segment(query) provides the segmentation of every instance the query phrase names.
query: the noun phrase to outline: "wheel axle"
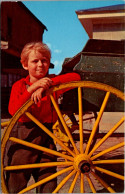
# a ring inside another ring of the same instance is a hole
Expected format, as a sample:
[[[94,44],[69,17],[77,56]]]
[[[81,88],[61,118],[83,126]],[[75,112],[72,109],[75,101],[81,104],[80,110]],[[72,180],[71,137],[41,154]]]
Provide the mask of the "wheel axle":
[[[89,173],[90,172],[92,163],[88,155],[84,154],[81,154],[77,155],[74,159],[74,167],[77,171],[81,171],[81,173]]]
[[[86,173],[90,172],[91,166],[89,165],[91,164],[85,161],[83,163],[82,161],[79,165],[79,168],[83,174]]]

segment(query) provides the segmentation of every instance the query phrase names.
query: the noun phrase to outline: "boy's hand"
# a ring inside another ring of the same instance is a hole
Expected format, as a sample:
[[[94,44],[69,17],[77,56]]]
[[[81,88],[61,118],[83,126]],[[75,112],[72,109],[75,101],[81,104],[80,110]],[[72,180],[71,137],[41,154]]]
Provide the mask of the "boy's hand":
[[[50,89],[49,88],[52,84],[53,81],[49,78],[47,77],[45,77],[39,80],[33,84],[36,88],[36,89],[41,87],[45,89],[44,90]]]
[[[52,82],[53,82],[50,78],[47,77],[43,78],[37,81],[30,86],[27,90],[28,92],[33,93],[39,88],[43,88],[43,91],[49,89],[49,88],[52,84]]]
[[[41,101],[43,91],[48,90],[46,89],[50,89],[49,88],[52,84],[52,80],[46,77],[44,78],[43,78],[39,80],[30,86],[30,87],[33,86],[34,88],[38,88],[36,89],[35,90],[32,94],[31,97],[31,101],[32,99],[35,103],[36,104],[37,104],[39,100],[40,103],[40,99]]]
[[[39,101],[40,103],[41,97],[42,99],[42,94],[44,90],[43,88],[40,88],[36,90],[31,96],[31,100],[33,100],[36,105]]]

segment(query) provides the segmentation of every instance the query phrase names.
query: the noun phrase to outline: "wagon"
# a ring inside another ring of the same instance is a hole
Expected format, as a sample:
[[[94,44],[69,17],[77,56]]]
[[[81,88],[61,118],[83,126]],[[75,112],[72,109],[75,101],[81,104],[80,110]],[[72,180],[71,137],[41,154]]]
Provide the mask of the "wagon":
[[[33,101],[29,100],[23,105],[7,123],[2,123],[2,126],[6,126],[6,129],[2,138],[1,151],[1,166],[2,189],[3,193],[8,193],[5,180],[5,172],[11,170],[10,171],[34,168],[57,166],[58,169],[56,173],[35,183],[33,183],[18,193],[25,193],[48,181],[58,177],[62,177],[58,179],[58,185],[53,193],[61,192],[66,193],[85,193],[90,192],[97,193],[104,192],[102,193],[110,192],[112,193],[117,192],[119,187],[123,192],[124,186],[124,131],[119,132],[119,127],[124,127],[123,124],[125,119],[124,114],[124,105],[125,97],[123,92],[124,90],[124,41],[106,41],[90,39],[80,53],[71,59],[67,59],[63,65],[62,73],[74,71],[81,73],[82,81],[71,82],[55,86],[46,91],[45,95],[49,95],[53,105],[58,115],[59,119],[53,126],[53,133],[40,122],[32,115],[27,110],[33,105]],[[57,162],[42,163],[22,165],[12,166],[4,166],[4,156],[6,148],[6,144],[8,140],[40,151],[44,151],[50,154],[57,156]],[[10,136],[11,130],[22,114],[25,114],[54,140],[57,147],[57,151],[52,150]],[[113,126],[105,125],[106,129],[102,129],[102,121],[104,114],[109,113],[113,116],[114,111],[123,116],[119,119],[116,118]],[[71,88],[68,92],[59,98],[59,106],[55,101],[53,94],[54,92],[66,88]],[[95,44],[97,48],[93,48]]]

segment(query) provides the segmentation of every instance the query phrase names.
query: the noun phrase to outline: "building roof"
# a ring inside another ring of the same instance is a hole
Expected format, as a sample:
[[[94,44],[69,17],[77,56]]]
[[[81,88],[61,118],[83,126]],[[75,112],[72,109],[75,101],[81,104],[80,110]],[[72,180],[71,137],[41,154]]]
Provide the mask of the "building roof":
[[[77,16],[83,27],[86,31],[90,39],[91,38],[95,37],[96,38],[98,37],[100,40],[100,36],[102,38],[102,30],[105,30],[103,34],[103,39],[107,39],[107,33],[110,33],[110,39],[115,39],[117,40],[124,39],[124,35],[122,32],[123,30],[124,32],[125,16],[125,5],[123,4],[119,4],[121,5],[115,5],[102,7],[90,9],[85,9],[76,11]],[[120,36],[117,36],[117,31],[119,31],[120,32]],[[112,34],[111,28],[113,28],[114,29],[113,33],[115,34]],[[114,25],[118,28],[116,32],[116,28],[112,25]],[[101,27],[105,25],[105,29],[104,29]],[[96,29],[94,32],[94,27],[96,27]],[[108,24],[108,29],[107,27]],[[111,27],[110,26],[111,23]],[[98,33],[99,32],[101,33]]]
[[[48,30],[46,26],[32,13],[21,1],[17,1],[17,3],[25,9],[25,11],[26,11],[31,15],[32,15],[33,18],[41,25],[42,25],[45,30]]]
[[[104,12],[102,13],[111,12],[121,12],[119,11],[123,12],[123,9],[125,12],[125,4],[118,4],[120,5],[115,5],[102,7],[89,9],[78,10],[76,11],[77,15],[86,14],[90,14],[98,12],[99,13]]]

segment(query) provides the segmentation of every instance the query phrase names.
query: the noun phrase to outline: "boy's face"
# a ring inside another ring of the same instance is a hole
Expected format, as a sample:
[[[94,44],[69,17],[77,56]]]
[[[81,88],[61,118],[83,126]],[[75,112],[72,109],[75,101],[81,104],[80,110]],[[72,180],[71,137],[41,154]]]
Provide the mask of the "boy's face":
[[[34,51],[31,51],[29,55],[27,67],[22,66],[29,71],[30,81],[32,83],[40,79],[41,78],[45,77],[48,72],[49,67],[50,63],[50,60],[41,54],[40,52],[36,51],[32,50]]]

